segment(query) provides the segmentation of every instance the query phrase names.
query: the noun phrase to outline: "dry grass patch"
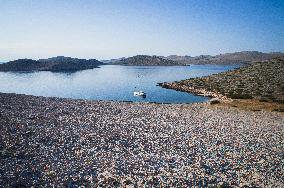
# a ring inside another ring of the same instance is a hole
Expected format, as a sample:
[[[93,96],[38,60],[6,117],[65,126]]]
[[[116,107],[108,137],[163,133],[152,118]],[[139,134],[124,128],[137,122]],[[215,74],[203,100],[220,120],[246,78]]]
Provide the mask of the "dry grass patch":
[[[280,103],[273,102],[269,101],[265,102],[266,101],[261,101],[253,99],[235,99],[231,102],[229,102],[216,104],[213,106],[224,106],[237,108],[245,110],[254,111],[258,111],[262,110],[269,111],[275,111],[284,113],[284,104]]]

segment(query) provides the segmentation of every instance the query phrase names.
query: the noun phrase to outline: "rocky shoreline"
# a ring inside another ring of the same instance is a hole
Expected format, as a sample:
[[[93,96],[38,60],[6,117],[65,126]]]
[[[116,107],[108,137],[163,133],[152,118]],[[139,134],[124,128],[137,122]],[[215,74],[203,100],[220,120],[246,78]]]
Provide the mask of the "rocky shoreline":
[[[177,81],[170,83],[159,83],[158,85],[164,88],[187,92],[209,97],[215,98],[223,102],[232,102],[232,99],[251,99],[260,101],[264,101],[274,103],[284,104],[284,84],[283,82],[284,78],[283,74],[284,68],[284,57],[280,57],[268,61],[255,63],[251,65],[238,68],[238,69],[228,71],[203,77],[186,79],[186,80]]]
[[[191,93],[197,95],[207,97],[211,97],[209,98],[215,99],[219,101],[226,102],[231,102],[232,100],[233,99],[229,98],[228,97],[217,92],[207,91],[209,90],[203,89],[198,89],[194,87],[192,87],[178,83],[179,82],[173,82],[171,83],[166,82],[162,83],[159,83],[158,86],[159,86],[166,89],[173,89],[177,91],[179,91]]]
[[[248,112],[233,108],[208,106],[208,104],[159,104],[116,102],[76,100],[0,93],[0,187],[53,187],[78,187],[83,185],[87,187],[159,187],[220,186],[243,187],[247,186],[272,187],[283,187],[283,157],[284,117],[282,113],[261,111],[257,112]]]

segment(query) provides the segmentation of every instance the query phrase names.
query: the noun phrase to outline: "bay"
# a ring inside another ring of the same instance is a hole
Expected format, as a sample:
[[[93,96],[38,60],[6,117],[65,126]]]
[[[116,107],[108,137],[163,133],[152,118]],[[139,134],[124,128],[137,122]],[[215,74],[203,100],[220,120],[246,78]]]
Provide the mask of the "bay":
[[[131,101],[136,102],[178,103],[186,103],[203,102],[209,99],[208,98],[187,93],[166,89],[156,86],[160,82],[171,82],[195,77],[199,77],[213,74],[233,69],[239,67],[238,65],[202,65],[180,66],[131,66],[109,65],[104,65],[98,68],[71,73],[36,72],[26,73],[0,72],[0,92],[9,93],[27,94],[36,96],[59,97],[78,99],[99,100]],[[141,90],[147,93],[146,98],[132,96],[134,91],[139,91]]]

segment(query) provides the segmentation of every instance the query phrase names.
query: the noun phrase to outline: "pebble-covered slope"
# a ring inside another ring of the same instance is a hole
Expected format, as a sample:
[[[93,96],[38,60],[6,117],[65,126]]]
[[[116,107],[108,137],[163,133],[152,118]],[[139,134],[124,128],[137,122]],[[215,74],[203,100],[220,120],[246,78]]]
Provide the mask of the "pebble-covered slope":
[[[284,187],[283,179],[284,175],[283,160],[284,116],[280,113],[256,112],[248,112],[230,108],[208,108],[206,104],[180,105],[169,105],[114,102],[85,101],[38,97],[10,94],[0,94],[0,187],[27,187],[44,185],[48,187],[77,187],[82,184],[88,187],[104,187],[108,186],[113,187],[188,187],[195,185],[200,187],[214,185],[229,185],[237,187],[241,187],[245,185],[267,187]]]
[[[179,81],[172,83],[164,83],[160,85],[163,87],[173,89],[181,90],[185,90],[188,88],[200,89],[204,89],[211,92],[219,93],[233,99],[251,99],[251,98],[263,100],[269,100],[282,103],[284,102],[284,58],[278,58],[272,60],[268,62],[261,62],[257,63],[234,70],[216,74],[209,76],[198,78],[193,78],[186,80]]]

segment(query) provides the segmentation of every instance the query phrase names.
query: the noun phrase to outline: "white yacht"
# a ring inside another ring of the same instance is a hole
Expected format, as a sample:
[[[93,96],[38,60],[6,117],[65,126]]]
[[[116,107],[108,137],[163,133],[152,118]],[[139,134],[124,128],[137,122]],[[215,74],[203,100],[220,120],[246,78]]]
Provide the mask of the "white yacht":
[[[139,96],[146,97],[146,93],[143,91],[135,91],[134,94],[134,96]]]

